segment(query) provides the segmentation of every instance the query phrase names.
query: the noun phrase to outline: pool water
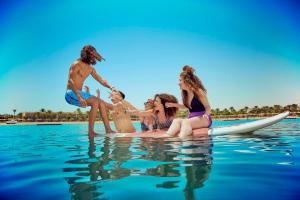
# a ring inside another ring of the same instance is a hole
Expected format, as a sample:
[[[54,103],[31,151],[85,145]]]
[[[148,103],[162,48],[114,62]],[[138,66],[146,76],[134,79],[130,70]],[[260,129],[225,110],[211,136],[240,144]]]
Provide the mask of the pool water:
[[[90,139],[87,134],[87,125],[35,126],[0,126],[0,199],[144,199],[273,199],[300,199],[300,119],[288,119],[254,133],[206,137],[182,140],[176,138],[168,139],[134,138],[118,138],[111,136],[100,136]],[[246,122],[246,121],[220,121],[214,122],[214,126],[222,126]],[[96,124],[96,131],[103,133],[103,126]],[[138,122],[134,126],[139,127]]]

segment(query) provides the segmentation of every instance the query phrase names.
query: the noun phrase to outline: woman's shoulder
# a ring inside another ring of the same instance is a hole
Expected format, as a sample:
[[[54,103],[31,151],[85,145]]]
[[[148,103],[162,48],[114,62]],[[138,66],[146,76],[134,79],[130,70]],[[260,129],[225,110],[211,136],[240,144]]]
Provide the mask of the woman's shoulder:
[[[198,97],[206,95],[205,90],[204,92],[201,88],[197,88],[199,89],[195,90],[196,97]]]

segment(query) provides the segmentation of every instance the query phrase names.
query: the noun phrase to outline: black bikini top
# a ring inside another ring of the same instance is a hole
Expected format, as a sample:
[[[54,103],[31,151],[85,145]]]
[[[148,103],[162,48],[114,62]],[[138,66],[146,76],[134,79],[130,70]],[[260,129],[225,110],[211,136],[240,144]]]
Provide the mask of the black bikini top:
[[[191,108],[189,108],[189,111],[192,112],[201,112],[205,111],[205,108],[201,101],[200,101],[194,96],[191,102]]]

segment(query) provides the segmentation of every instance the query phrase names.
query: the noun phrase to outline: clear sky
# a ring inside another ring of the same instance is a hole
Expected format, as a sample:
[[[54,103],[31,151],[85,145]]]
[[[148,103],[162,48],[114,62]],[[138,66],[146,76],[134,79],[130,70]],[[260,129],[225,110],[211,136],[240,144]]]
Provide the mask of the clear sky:
[[[296,1],[266,0],[241,1],[228,0],[224,1],[196,0],[88,0],[84,1],[68,0],[64,1],[56,0],[43,1],[33,0],[22,0],[16,1],[0,0],[0,86],[1,96],[0,113],[12,113],[11,109],[16,108],[17,112],[36,111],[42,108],[58,111],[74,111],[76,107],[68,105],[64,99],[69,66],[79,55],[81,48],[86,44],[92,44],[107,60],[94,66],[98,73],[112,85],[121,90],[127,95],[127,99],[139,108],[143,108],[143,102],[157,93],[165,92],[176,95],[181,102],[178,77],[183,65],[187,64],[195,68],[198,75],[208,90],[208,97],[212,108],[223,108],[232,106],[236,108],[278,104],[282,105],[300,102],[300,7]],[[108,101],[106,89],[90,78],[86,81],[93,93],[99,86],[103,98]]]

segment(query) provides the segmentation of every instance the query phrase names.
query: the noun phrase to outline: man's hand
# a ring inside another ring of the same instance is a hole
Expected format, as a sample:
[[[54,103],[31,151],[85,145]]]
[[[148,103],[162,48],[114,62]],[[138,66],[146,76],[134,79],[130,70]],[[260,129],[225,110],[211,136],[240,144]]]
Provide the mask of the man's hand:
[[[115,87],[111,86],[110,85],[110,90],[113,91],[117,91],[117,89]]]
[[[89,93],[90,93],[90,90],[88,86],[84,86],[86,92]]]
[[[86,100],[85,100],[82,98],[77,99],[79,100],[81,108],[82,107],[87,107],[87,103]]]

